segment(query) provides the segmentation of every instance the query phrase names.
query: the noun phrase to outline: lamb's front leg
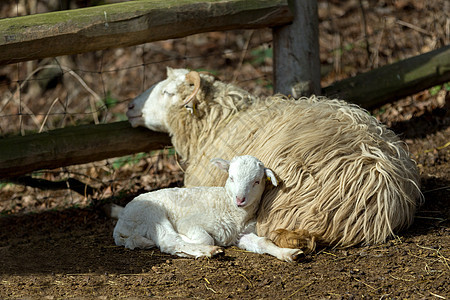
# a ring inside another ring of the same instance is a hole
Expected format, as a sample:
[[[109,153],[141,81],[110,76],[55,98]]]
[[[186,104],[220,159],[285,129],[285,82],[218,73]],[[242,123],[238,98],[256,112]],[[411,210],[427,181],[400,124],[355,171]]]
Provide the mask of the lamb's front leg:
[[[281,248],[277,246],[270,240],[264,237],[260,237],[253,233],[249,233],[244,235],[238,240],[237,245],[238,247],[246,250],[260,254],[269,254],[276,257],[281,260],[289,262],[292,262],[298,259],[299,257],[304,255],[303,251],[299,249],[285,248]]]

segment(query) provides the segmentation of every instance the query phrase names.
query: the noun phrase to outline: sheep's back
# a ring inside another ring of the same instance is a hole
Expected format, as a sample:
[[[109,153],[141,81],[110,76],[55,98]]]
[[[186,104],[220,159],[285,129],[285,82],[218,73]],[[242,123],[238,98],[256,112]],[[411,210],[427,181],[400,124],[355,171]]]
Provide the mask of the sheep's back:
[[[320,100],[312,98],[295,101],[272,97],[246,111],[239,112],[212,142],[202,146],[197,154],[190,160],[185,179],[186,185],[222,185],[227,177],[209,166],[209,160],[214,157],[230,159],[234,156],[248,154],[257,157],[268,167],[274,170],[283,185],[279,188],[266,190],[258,216],[257,230],[259,234],[274,238],[276,229],[305,229],[321,238],[324,243],[347,246],[362,242],[367,243],[382,242],[395,231],[407,227],[412,223],[417,201],[420,197],[418,173],[414,162],[410,159],[401,142],[393,132],[380,124],[364,110],[337,100]]]

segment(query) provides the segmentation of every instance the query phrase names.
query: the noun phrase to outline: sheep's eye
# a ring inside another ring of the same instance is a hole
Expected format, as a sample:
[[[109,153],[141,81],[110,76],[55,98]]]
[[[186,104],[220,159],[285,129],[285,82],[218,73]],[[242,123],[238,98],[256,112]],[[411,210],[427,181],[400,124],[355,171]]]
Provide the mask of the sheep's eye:
[[[260,183],[260,181],[255,181],[253,185],[254,186]]]
[[[163,91],[163,93],[169,96],[174,96],[174,94],[167,91]]]
[[[234,182],[234,181],[233,177],[230,177],[230,181],[233,182]]]

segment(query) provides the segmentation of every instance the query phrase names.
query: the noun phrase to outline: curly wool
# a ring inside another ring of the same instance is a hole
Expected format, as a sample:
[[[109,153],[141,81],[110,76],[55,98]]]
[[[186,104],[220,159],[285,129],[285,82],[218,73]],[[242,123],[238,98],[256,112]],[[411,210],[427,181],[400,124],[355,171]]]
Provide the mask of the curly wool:
[[[266,190],[257,218],[257,233],[276,241],[280,238],[280,229],[308,232],[323,244],[344,247],[360,244],[370,244],[383,242],[397,231],[406,228],[412,224],[416,208],[422,200],[417,169],[398,137],[364,110],[356,106],[341,101],[315,97],[293,100],[280,95],[259,99],[240,89],[202,76],[202,92],[198,97],[197,113],[191,115],[185,108],[173,107],[168,115],[174,147],[188,163],[185,176],[185,186],[215,186],[224,184],[226,176],[208,166],[209,160],[214,157],[229,159],[237,155],[253,155],[274,171],[282,182],[282,188]]]

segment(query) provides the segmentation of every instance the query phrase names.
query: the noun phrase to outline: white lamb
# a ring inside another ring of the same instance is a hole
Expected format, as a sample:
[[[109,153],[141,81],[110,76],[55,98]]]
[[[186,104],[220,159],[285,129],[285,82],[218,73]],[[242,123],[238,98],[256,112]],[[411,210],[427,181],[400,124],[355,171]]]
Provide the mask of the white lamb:
[[[218,158],[211,160],[214,165],[229,173],[225,187],[201,187],[164,189],[140,195],[133,200],[120,212],[119,219],[113,233],[116,244],[131,249],[138,248],[145,249],[157,246],[163,252],[184,257],[209,257],[223,252],[221,246],[228,246],[235,245],[242,249],[261,254],[266,253],[274,256],[281,260],[291,262],[297,259],[303,253],[300,249],[280,248],[266,238],[257,236],[255,232],[255,216],[265,185],[266,178],[276,187],[277,181],[273,172],[269,169],[264,167],[263,163],[254,157],[249,155],[234,157],[231,162]]]

